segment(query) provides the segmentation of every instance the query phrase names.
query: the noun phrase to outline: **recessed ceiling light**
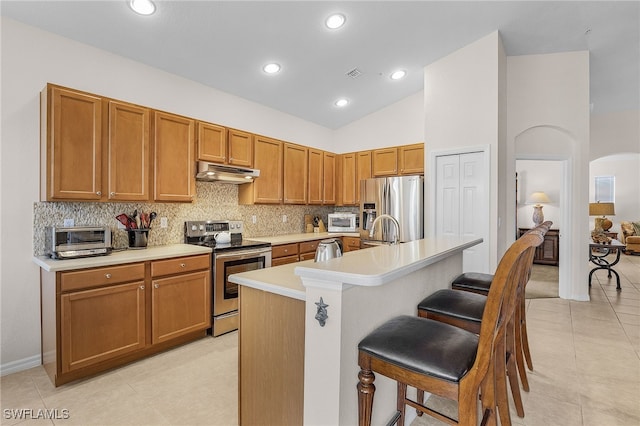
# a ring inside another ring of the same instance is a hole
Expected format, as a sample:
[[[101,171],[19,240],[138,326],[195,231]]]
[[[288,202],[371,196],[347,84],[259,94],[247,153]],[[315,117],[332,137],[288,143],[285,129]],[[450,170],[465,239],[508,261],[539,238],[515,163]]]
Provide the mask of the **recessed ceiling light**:
[[[397,80],[401,79],[406,76],[406,71],[404,70],[397,70],[390,75],[390,78],[393,80]]]
[[[279,64],[275,63],[268,63],[270,64],[266,64],[263,68],[263,71],[269,74],[273,74],[279,72],[281,68],[281,67]]]
[[[326,18],[325,25],[330,29],[335,29],[339,28],[345,24],[346,20],[346,19],[345,15],[337,13],[337,14],[330,15],[327,19]]]
[[[130,0],[130,7],[137,13],[143,15],[150,15],[154,13],[156,9],[155,4],[150,0]]]
[[[349,100],[345,98],[341,98],[341,99],[336,100],[334,104],[338,107],[344,107],[349,104]]]

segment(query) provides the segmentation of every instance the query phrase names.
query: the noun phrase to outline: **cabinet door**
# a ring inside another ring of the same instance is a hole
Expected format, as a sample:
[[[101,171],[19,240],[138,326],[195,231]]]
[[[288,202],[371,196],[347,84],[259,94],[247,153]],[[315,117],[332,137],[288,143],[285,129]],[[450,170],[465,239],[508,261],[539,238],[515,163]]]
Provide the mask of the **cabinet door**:
[[[374,150],[372,154],[372,173],[374,177],[387,176],[393,176],[398,174],[398,163],[397,148],[387,148]]]
[[[328,205],[332,205],[336,203],[336,155],[328,152],[323,152],[323,175],[322,194],[323,204]]]
[[[253,167],[253,134],[230,129],[228,133],[228,147],[229,155],[228,164],[245,167]]]
[[[322,151],[314,149],[309,149],[308,166],[308,204],[322,204],[323,200],[323,164],[324,160]]]
[[[46,177],[42,179],[46,189],[45,196],[47,200],[100,200],[102,196],[102,107],[100,98],[86,94],[52,86],[48,86],[44,93],[43,108],[46,104],[46,119],[46,135],[43,135],[43,142],[46,146]]]
[[[149,148],[149,121],[150,113],[148,109],[133,105],[111,100],[108,104],[108,134],[107,138],[108,148],[108,200],[126,200],[145,201],[149,200],[149,163],[150,159]]]
[[[356,153],[348,153],[342,155],[342,203],[345,205],[355,205],[357,202],[357,194],[359,190],[356,186]]]
[[[343,251],[346,252],[352,251],[361,249],[360,248],[360,238],[358,237],[350,237],[344,236],[346,237],[342,237],[343,241]]]
[[[406,145],[398,148],[398,152],[400,167],[400,174],[404,175],[419,174],[424,174],[424,146],[423,142],[418,144]]]
[[[197,122],[197,159],[203,161],[224,164],[227,158],[227,129],[221,126],[203,122]]]
[[[360,200],[360,182],[365,179],[368,179],[372,177],[372,151],[361,151],[356,153],[356,171],[355,192],[355,196],[356,204],[359,204]]]
[[[308,152],[308,148],[296,144],[284,143],[284,169],[283,173],[284,185],[284,204],[305,204],[307,201],[307,170],[308,166],[307,162]]]
[[[152,343],[157,344],[192,332],[209,328],[211,324],[210,272],[208,270],[187,274],[152,280]]]
[[[144,281],[89,290],[69,293],[61,295],[61,312],[60,349],[63,373],[72,371],[135,351],[145,346],[145,296]]]
[[[195,143],[194,139],[195,131],[195,125],[194,120],[183,117],[161,112],[155,112],[154,125],[154,152],[155,156],[154,173],[154,200],[159,201],[176,201],[191,202],[195,193]]]
[[[282,201],[282,182],[283,172],[282,161],[283,159],[282,142],[280,141],[256,135],[254,139],[254,167],[260,171],[260,175],[253,183],[240,185],[238,191],[239,204],[252,204],[256,203],[273,204],[280,204]]]

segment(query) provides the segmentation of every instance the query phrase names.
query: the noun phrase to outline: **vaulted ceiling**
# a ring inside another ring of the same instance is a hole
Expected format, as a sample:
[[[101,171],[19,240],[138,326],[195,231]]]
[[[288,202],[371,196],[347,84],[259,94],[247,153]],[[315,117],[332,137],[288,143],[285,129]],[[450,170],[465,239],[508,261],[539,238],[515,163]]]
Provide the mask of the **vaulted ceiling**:
[[[341,2],[319,1],[156,1],[157,11],[151,16],[138,15],[130,9],[128,1],[3,1],[0,5],[2,15],[152,66],[333,129],[338,128],[421,90],[423,85],[423,67],[496,30],[500,31],[507,56],[590,50],[590,79],[592,114],[640,108],[640,3],[636,1],[556,1],[552,2],[536,1],[361,1]],[[336,12],[346,15],[346,23],[341,29],[329,30],[323,25],[326,17]],[[263,64],[274,61],[283,67],[277,75],[268,75],[262,71]],[[407,77],[396,82],[388,77],[396,69],[407,70]],[[333,104],[340,96],[349,100],[347,107],[339,108]]]

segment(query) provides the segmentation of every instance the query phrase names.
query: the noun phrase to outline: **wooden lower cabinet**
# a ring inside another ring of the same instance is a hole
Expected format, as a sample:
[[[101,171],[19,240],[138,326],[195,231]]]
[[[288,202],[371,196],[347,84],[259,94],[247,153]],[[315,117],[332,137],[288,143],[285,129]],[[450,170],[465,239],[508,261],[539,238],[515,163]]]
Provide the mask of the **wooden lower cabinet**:
[[[358,237],[352,237],[344,236],[346,237],[342,237],[343,243],[343,252],[347,252],[357,250],[361,249],[360,248],[360,238]]]
[[[303,425],[304,394],[305,301],[291,298],[243,286],[240,286],[239,305],[240,318],[239,337],[239,425]]]
[[[62,357],[61,370],[65,373],[141,349],[145,346],[145,291],[144,280],[89,290],[66,293],[61,296],[61,353]]]
[[[41,271],[42,347],[42,361],[45,369],[56,386],[124,364],[206,335],[211,320],[210,309],[210,254],[162,260],[58,272]],[[158,278],[151,278],[154,269]]]
[[[557,266],[559,265],[559,229],[550,229],[545,235],[543,243],[536,248],[533,263],[538,264]],[[519,228],[519,236],[521,236],[529,230],[528,228]]]
[[[208,270],[189,274],[172,276],[152,280],[152,343],[155,344],[167,341],[190,332],[208,328],[211,320],[210,274]]]

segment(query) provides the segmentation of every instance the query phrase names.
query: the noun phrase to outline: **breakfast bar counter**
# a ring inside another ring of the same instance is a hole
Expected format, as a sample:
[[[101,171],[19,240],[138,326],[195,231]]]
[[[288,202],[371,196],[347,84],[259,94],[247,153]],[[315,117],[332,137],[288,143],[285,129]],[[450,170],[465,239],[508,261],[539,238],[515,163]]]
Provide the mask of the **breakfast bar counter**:
[[[483,239],[463,238],[430,238],[397,245],[381,246],[346,253],[341,257],[322,262],[307,261],[232,275],[228,279],[240,285],[240,325],[239,329],[240,363],[239,368],[240,424],[251,424],[258,420],[268,423],[318,425],[357,425],[357,344],[366,335],[389,318],[404,314],[415,315],[417,302],[435,291],[449,287],[452,279],[462,272],[462,251],[479,243]],[[384,423],[395,410],[395,383],[381,376],[376,382],[376,400],[373,417],[373,424]]]

